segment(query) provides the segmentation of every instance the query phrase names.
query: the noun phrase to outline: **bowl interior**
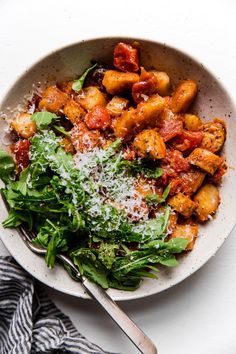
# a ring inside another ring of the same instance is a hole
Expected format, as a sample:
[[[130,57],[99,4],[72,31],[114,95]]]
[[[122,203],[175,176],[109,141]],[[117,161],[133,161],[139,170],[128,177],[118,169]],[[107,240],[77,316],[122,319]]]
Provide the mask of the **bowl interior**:
[[[157,42],[130,38],[101,38],[78,43],[58,50],[40,60],[19,77],[4,97],[1,104],[0,137],[0,148],[7,150],[8,146],[4,137],[4,130],[7,125],[6,121],[24,107],[25,100],[37,86],[42,87],[58,81],[73,79],[80,75],[91,64],[91,60],[102,63],[112,64],[113,49],[116,43],[120,41],[130,42],[138,40],[141,47],[141,64],[148,69],[154,68],[165,71],[169,74],[173,88],[179,80],[186,78],[196,79],[199,86],[199,92],[192,111],[198,114],[202,119],[207,121],[215,117],[219,117],[225,120],[227,125],[227,138],[223,153],[227,158],[227,162],[230,168],[223,181],[221,189],[221,203],[215,219],[200,228],[200,235],[192,252],[181,257],[179,266],[173,269],[166,269],[160,272],[158,280],[145,279],[135,292],[127,292],[110,289],[109,293],[115,300],[125,300],[137,298],[157,293],[174,285],[187,277],[203,265],[217,250],[229,234],[236,221],[236,190],[234,186],[236,175],[234,168],[236,164],[236,139],[235,109],[228,94],[217,78],[212,74],[198,61],[178,50]],[[88,297],[80,285],[69,278],[63,268],[58,265],[52,270],[48,270],[42,258],[31,253],[21,240],[16,230],[3,229],[0,225],[2,240],[12,255],[21,265],[42,282],[60,291],[80,297]],[[2,201],[0,201],[0,221],[3,221],[7,213]]]

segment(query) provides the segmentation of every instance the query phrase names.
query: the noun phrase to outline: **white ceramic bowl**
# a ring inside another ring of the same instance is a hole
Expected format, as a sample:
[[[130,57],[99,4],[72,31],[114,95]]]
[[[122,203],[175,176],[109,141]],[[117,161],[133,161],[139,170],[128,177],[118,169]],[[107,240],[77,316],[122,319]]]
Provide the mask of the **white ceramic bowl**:
[[[193,110],[204,120],[209,120],[213,117],[219,117],[225,120],[227,124],[227,138],[223,153],[227,158],[230,168],[223,180],[221,191],[221,203],[215,219],[200,228],[200,235],[192,252],[180,257],[180,265],[174,268],[161,270],[158,280],[145,279],[137,290],[133,292],[120,291],[111,289],[107,292],[116,300],[126,300],[139,298],[160,292],[178,283],[192,274],[214,255],[231,231],[236,221],[236,190],[235,186],[236,174],[234,168],[236,164],[236,123],[234,118],[236,114],[231,98],[217,78],[199,62],[181,51],[157,42],[131,38],[100,38],[77,43],[58,50],[46,56],[33,65],[19,77],[3,98],[0,109],[2,115],[10,118],[12,114],[9,110],[9,106],[14,112],[18,106],[32,90],[33,84],[40,82],[47,85],[59,81],[73,79],[79,75],[89,66],[91,60],[111,64],[114,46],[119,41],[131,42],[137,39],[141,45],[141,62],[144,67],[166,71],[171,78],[173,86],[181,79],[188,78],[195,79],[199,85],[199,92]],[[61,266],[57,265],[53,270],[47,269],[43,258],[32,253],[27,249],[16,230],[4,229],[0,225],[2,241],[19,264],[35,277],[49,286],[65,293],[84,298],[88,297],[79,283],[72,280]],[[1,200],[0,209],[0,222],[6,218],[7,212]],[[6,123],[1,119],[0,124],[2,138]],[[8,148],[2,142],[1,138],[1,149]]]

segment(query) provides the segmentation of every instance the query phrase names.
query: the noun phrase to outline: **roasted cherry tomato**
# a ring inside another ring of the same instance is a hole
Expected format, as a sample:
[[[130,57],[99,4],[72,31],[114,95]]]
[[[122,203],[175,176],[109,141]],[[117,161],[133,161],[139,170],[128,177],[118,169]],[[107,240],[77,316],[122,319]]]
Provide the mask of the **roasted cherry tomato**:
[[[125,72],[137,72],[139,69],[139,64],[138,51],[137,49],[132,47],[131,45],[120,42],[116,46],[114,50],[114,66],[118,69]]]
[[[86,115],[85,118],[85,122],[88,128],[91,129],[98,129],[105,130],[109,127],[111,126],[111,118],[109,113],[107,109],[99,106],[96,106],[90,110]]]
[[[141,68],[141,70],[140,81],[134,84],[132,88],[132,96],[135,102],[138,103],[145,101],[149,98],[149,96],[157,92],[157,80],[155,74],[151,72],[147,72],[144,68]]]
[[[30,144],[28,139],[23,139],[25,140],[19,140],[15,143],[11,145],[11,152],[14,154],[18,170],[19,173],[29,165],[29,150]]]

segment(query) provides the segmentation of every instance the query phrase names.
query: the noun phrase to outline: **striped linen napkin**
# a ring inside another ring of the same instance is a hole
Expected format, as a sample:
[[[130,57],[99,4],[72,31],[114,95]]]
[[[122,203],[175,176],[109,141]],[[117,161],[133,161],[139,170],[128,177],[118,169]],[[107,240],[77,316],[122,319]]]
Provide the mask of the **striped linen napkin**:
[[[59,354],[64,353],[87,354],[108,354],[108,352],[103,350],[96,345],[90,342],[76,330],[69,318],[62,313],[49,299],[40,288],[40,285],[27,273],[10,257],[0,257],[0,354],[34,354],[38,353],[45,354]]]

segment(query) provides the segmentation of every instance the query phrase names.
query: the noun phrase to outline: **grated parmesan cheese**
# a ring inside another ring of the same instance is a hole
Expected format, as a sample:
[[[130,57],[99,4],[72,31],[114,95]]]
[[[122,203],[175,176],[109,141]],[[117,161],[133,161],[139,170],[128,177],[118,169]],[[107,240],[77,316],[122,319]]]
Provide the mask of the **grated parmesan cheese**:
[[[89,209],[90,215],[96,217],[101,210],[100,205],[111,205],[118,209],[124,210],[128,217],[133,220],[148,220],[148,209],[145,204],[141,195],[137,192],[136,187],[137,178],[128,175],[126,170],[118,170],[116,162],[107,164],[106,162],[103,162],[106,152],[105,150],[97,148],[93,150],[85,153],[77,152],[74,158],[76,168],[92,182],[90,186],[87,181],[82,185],[85,191],[92,195],[92,204],[90,199],[92,205]],[[107,215],[107,220],[109,219],[109,215]],[[119,155],[117,161],[119,162]]]

